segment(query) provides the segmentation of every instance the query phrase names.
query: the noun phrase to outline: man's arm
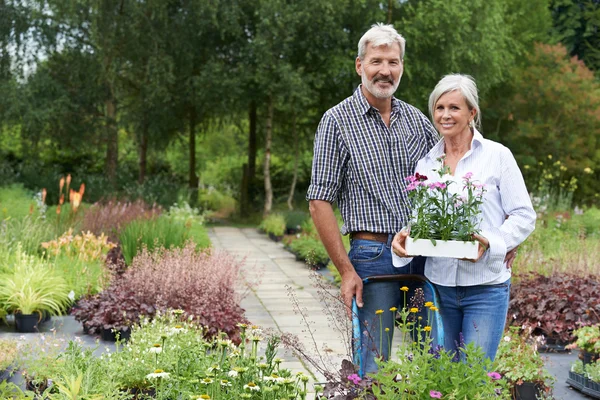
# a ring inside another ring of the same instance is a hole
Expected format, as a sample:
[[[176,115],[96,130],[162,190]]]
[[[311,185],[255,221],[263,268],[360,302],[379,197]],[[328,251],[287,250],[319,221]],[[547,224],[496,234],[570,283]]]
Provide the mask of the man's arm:
[[[311,216],[320,237],[327,251],[329,256],[339,272],[342,280],[341,287],[341,292],[343,300],[347,308],[347,312],[349,316],[351,315],[352,299],[355,295],[358,308],[363,306],[362,296],[363,286],[362,281],[356,272],[348,257],[342,241],[338,226],[331,203],[321,200],[310,200],[309,207]]]

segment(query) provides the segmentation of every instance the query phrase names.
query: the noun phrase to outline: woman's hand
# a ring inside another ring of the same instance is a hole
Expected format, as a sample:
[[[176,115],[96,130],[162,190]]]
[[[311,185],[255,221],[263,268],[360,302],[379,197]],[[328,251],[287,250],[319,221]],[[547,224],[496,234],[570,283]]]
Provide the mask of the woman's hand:
[[[411,257],[407,253],[405,246],[406,239],[410,232],[407,230],[402,230],[395,235],[392,244],[392,250],[397,256],[402,257]]]
[[[476,262],[483,257],[483,256],[489,247],[489,240],[486,238],[477,234],[473,234],[473,238],[479,242],[478,255],[476,259],[474,260],[470,260],[468,261]]]

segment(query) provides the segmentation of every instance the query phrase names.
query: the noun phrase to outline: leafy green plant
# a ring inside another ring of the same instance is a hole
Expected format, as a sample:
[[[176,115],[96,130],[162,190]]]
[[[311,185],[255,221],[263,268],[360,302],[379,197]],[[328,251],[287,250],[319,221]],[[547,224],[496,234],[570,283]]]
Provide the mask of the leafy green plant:
[[[572,347],[576,347],[583,351],[591,353],[600,353],[600,324],[590,326],[585,326],[577,329],[573,331],[572,335],[577,338]]]
[[[286,226],[286,230],[288,233],[297,232],[302,229],[302,224],[309,219],[309,215],[303,211],[286,211],[284,215]]]
[[[459,355],[439,347],[433,347],[429,334],[431,330],[431,326],[418,324],[411,316],[416,310],[405,307],[399,313],[401,334],[404,339],[397,349],[398,361],[391,360],[378,362],[379,369],[377,373],[371,375],[373,395],[378,399],[398,399],[448,398],[463,399],[506,399],[510,398],[506,385],[506,381],[492,368],[491,361],[485,357],[483,351],[472,343],[466,344],[462,343],[459,347]],[[429,305],[431,318],[437,310],[433,305]],[[416,341],[410,341],[409,337],[417,337]],[[383,311],[397,313],[393,310]],[[465,362],[457,361],[457,357]],[[414,331],[420,334],[413,335]]]
[[[4,273],[0,277],[0,303],[9,312],[18,312],[24,314],[32,314],[36,312],[47,312],[51,314],[61,314],[67,309],[71,301],[69,297],[69,288],[64,279],[45,263],[41,260],[18,251],[15,259],[15,263],[9,271]]]
[[[20,183],[5,187],[0,187],[0,221],[16,218],[22,218],[28,215],[34,214],[34,216],[38,216],[37,205],[32,193],[28,192]]]
[[[26,254],[37,254],[42,252],[41,243],[50,240],[55,237],[56,230],[48,220],[38,216],[32,216],[28,215],[21,218],[13,218],[0,223],[0,248],[3,248],[11,252],[16,250],[18,245]]]
[[[585,367],[585,371],[589,379],[595,382],[600,383],[600,362],[596,362],[591,364],[586,365]]]
[[[142,248],[146,248],[151,251],[156,248],[166,248],[183,247],[189,238],[189,229],[186,227],[185,222],[162,216],[157,218],[149,220],[138,220],[132,222],[124,228],[119,238],[124,258],[127,264],[130,266],[134,258]]]
[[[286,225],[285,217],[281,214],[277,213],[273,213],[264,218],[259,227],[261,229],[268,234],[276,236],[281,236],[284,234]]]
[[[478,232],[478,227],[481,217],[479,207],[482,203],[484,190],[482,185],[471,180],[472,173],[468,173],[460,180],[456,180],[450,175],[447,166],[433,171],[438,174],[440,179],[431,179],[418,173],[406,178],[409,183],[406,188],[413,208],[413,217],[410,223],[411,237],[415,239],[449,240],[472,241],[472,235]],[[464,188],[464,196],[454,193],[449,189],[450,185],[459,185]],[[442,162],[441,158],[437,161]]]
[[[3,399],[17,400],[30,399],[34,399],[36,395],[32,392],[23,392],[17,385],[12,382],[4,381],[0,381],[0,398]]]
[[[527,341],[530,337],[527,330],[522,333],[519,327],[510,327],[499,346],[496,358],[494,362],[494,369],[505,377],[511,386],[520,385],[524,382],[530,382],[540,384],[546,394],[550,394],[554,378],[546,369],[544,365],[544,361],[537,351],[535,345]]]
[[[288,246],[291,251],[300,259],[305,260],[309,265],[314,267],[317,266],[321,267],[326,266],[329,261],[329,256],[321,241],[312,237],[301,235],[300,237],[292,240]]]

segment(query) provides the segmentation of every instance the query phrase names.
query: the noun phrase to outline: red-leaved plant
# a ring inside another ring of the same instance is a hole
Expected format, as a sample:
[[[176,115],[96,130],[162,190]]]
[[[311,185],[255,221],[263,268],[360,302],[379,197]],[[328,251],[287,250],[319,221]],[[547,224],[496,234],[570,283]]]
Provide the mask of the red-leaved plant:
[[[154,218],[161,214],[162,210],[160,206],[154,205],[150,206],[142,200],[137,200],[134,202],[121,202],[114,200],[109,200],[108,202],[102,203],[98,202],[91,206],[86,212],[83,221],[82,227],[83,231],[90,231],[97,235],[103,233],[109,237],[112,242],[117,243],[120,232],[126,225],[135,220],[142,219],[149,219]]]
[[[240,296],[236,293],[235,288],[242,262],[223,252],[196,252],[194,243],[189,243],[184,248],[167,250],[161,249],[152,253],[144,250],[134,259],[132,265],[120,275],[115,274],[108,288],[103,292],[80,301],[73,311],[73,315],[92,333],[97,333],[102,329],[120,329],[124,326],[130,326],[139,321],[141,315],[153,316],[156,310],[181,309],[197,323],[206,327],[205,331],[208,337],[215,336],[219,331],[224,332],[234,341],[240,340],[238,323],[248,323],[244,316],[244,311],[240,306]]]
[[[530,273],[522,277],[518,282],[512,285],[508,316],[508,323],[513,326],[530,327],[533,331],[533,335],[543,334],[546,338],[568,343],[574,340],[572,334],[573,330],[581,327],[600,323],[600,279],[595,276],[581,276],[563,273],[551,275],[547,277],[537,273]]]

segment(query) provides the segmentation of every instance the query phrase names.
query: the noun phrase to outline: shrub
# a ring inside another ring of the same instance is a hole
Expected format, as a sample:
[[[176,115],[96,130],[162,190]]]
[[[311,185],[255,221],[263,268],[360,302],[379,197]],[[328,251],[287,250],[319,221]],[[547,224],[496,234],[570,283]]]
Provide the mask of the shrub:
[[[295,239],[290,242],[289,247],[292,252],[297,255],[298,258],[306,261],[311,266],[320,268],[326,266],[329,261],[329,257],[326,250],[320,240],[307,236],[301,236]]]
[[[226,213],[231,213],[236,209],[237,203],[235,199],[229,195],[225,194],[214,188],[210,187],[211,188],[205,189],[200,191],[198,195],[199,202],[203,209],[206,210],[218,211]]]
[[[115,276],[109,287],[102,293],[81,301],[74,312],[75,317],[93,332],[109,327],[119,329],[125,324],[130,326],[138,321],[142,315],[152,316],[156,310],[165,310],[169,308],[180,308],[199,325],[206,326],[206,336],[214,336],[220,331],[227,333],[231,338],[235,338],[239,330],[236,324],[241,321],[245,321],[243,310],[239,305],[239,298],[234,289],[241,265],[239,261],[224,253],[197,252],[194,245],[190,243],[181,249],[160,249],[154,252],[144,249],[134,260],[131,266],[120,276]]]
[[[133,202],[120,202],[115,200],[111,200],[105,203],[95,203],[86,211],[83,219],[82,228],[83,231],[90,231],[97,235],[106,234],[112,242],[116,242],[121,232],[126,225],[135,220],[143,220],[152,219],[161,214],[162,210],[159,206],[154,205],[150,206],[146,204],[143,200],[137,200]]]
[[[275,236],[281,236],[284,234],[286,225],[285,219],[283,215],[277,213],[273,213],[264,218],[260,225],[260,229],[261,229],[268,234],[271,234]]]
[[[534,336],[542,334],[548,338],[568,342],[573,341],[573,331],[582,326],[591,325],[600,323],[600,299],[597,295],[600,291],[600,282],[596,276],[589,276],[585,277],[568,274],[552,275],[547,277],[537,273],[530,273],[511,286],[511,298],[509,304],[508,323],[515,326],[532,328]]]
[[[151,251],[156,248],[164,247],[168,249],[174,247],[183,247],[189,238],[189,231],[184,222],[176,220],[163,216],[158,218],[147,220],[137,220],[132,222],[123,229],[119,237],[124,258],[127,264],[130,265],[137,254],[144,247]]]
[[[302,229],[302,224],[310,217],[307,213],[303,211],[289,211],[284,213],[286,228],[286,233],[290,234],[298,232]]]

